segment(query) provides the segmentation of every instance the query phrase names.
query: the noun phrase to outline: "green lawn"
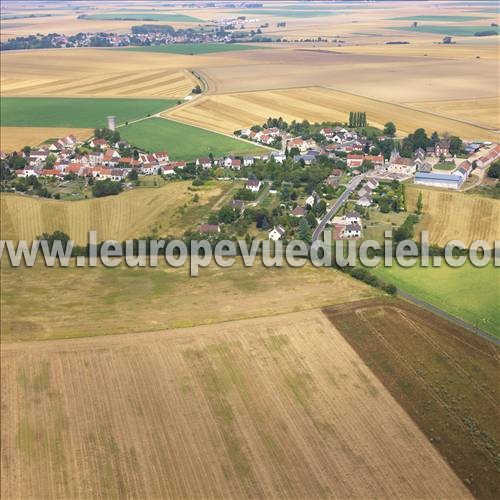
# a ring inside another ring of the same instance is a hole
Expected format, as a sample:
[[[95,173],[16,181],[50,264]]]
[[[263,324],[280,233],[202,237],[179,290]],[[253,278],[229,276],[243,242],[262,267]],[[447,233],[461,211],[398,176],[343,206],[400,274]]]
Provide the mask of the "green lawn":
[[[455,22],[459,22],[479,20],[488,19],[488,17],[467,16],[439,15],[417,15],[415,16],[401,17],[395,18],[391,18],[391,20],[397,20],[420,21],[432,21]]]
[[[264,149],[246,142],[202,129],[161,118],[151,118],[119,129],[121,136],[133,145],[151,152],[165,150],[169,152],[170,157],[176,160],[184,160],[189,161],[201,156],[207,156],[210,152],[216,157],[231,154],[237,155],[262,153]]]
[[[204,20],[190,16],[181,14],[172,14],[150,13],[120,13],[92,14],[79,16],[79,19],[92,20],[126,20],[149,21],[183,22],[194,22],[192,23],[204,22]]]
[[[439,34],[453,36],[473,36],[477,32],[492,31],[499,35],[499,27],[485,26],[455,26],[424,25],[414,28],[409,26],[393,27],[387,28],[392,30],[416,32],[422,32]]]
[[[200,54],[235,51],[253,50],[267,48],[262,46],[238,44],[216,43],[178,43],[180,44],[175,44],[155,46],[142,46],[118,49],[116,50],[121,50],[147,52],[154,52],[180,54]]]
[[[420,299],[442,309],[447,312],[499,337],[500,333],[500,270],[492,265],[481,268],[477,268],[469,263],[459,268],[452,268],[446,265],[438,268],[423,268],[419,266],[408,268],[403,268],[396,265],[390,268],[380,266],[372,270],[376,275]]]
[[[444,161],[446,162],[439,162],[433,166],[433,169],[448,171],[450,171],[456,168],[456,166],[454,162],[448,162]]]
[[[147,116],[172,107],[177,104],[177,100],[157,99],[119,99],[89,98],[13,97],[3,97],[0,102],[1,122],[3,126],[34,127],[61,127],[92,128],[106,126],[106,116],[113,115],[117,117],[117,123],[122,123]]]

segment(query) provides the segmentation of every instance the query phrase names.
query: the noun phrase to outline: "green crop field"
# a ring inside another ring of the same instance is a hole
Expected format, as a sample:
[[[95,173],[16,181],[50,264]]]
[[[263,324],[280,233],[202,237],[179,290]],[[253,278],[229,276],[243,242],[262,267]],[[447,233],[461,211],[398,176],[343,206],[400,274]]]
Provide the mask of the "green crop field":
[[[149,21],[183,22],[205,22],[201,19],[190,16],[179,14],[142,13],[108,13],[104,14],[93,14],[80,16],[79,19],[92,20],[126,20]]]
[[[21,97],[2,97],[0,105],[2,126],[21,127],[61,127],[92,128],[106,126],[106,116],[113,115],[117,117],[117,123],[122,123],[147,116],[172,107],[177,104],[176,100],[159,99],[81,98]]]
[[[459,22],[479,20],[487,19],[488,17],[469,16],[437,15],[417,15],[415,16],[401,17],[395,18],[391,18],[391,20],[397,20],[420,21],[432,21],[455,22]]]
[[[500,301],[500,269],[490,265],[483,268],[477,268],[469,263],[459,268],[453,268],[446,265],[438,268],[416,266],[408,268],[403,268],[397,265],[390,268],[380,266],[372,270],[376,275],[392,283],[402,290],[482,329],[500,337],[500,311],[498,305]]]
[[[171,158],[175,160],[192,160],[201,156],[207,156],[210,152],[216,157],[231,154],[237,155],[262,153],[264,148],[236,139],[195,127],[161,118],[152,118],[147,120],[141,121],[119,129],[122,137],[135,146],[151,152],[163,150],[168,151]]]
[[[119,49],[118,50],[136,51],[145,52],[154,52],[180,54],[201,54],[221,52],[250,50],[263,49],[267,47],[238,44],[214,43],[178,43],[180,44],[175,44],[156,46],[141,46]]]
[[[430,25],[424,25],[422,26],[412,27],[408,26],[394,27],[386,28],[388,29],[402,31],[419,32],[440,34],[452,36],[474,36],[478,32],[491,32],[497,35],[499,34],[499,27],[485,26],[462,26]]]

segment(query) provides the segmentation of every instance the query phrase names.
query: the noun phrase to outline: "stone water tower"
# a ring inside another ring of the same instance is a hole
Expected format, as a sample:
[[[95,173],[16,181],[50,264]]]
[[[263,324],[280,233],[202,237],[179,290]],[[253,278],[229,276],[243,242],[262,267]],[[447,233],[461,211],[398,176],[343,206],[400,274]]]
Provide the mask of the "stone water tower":
[[[114,131],[116,127],[116,117],[114,116],[107,116],[107,128],[112,131]]]

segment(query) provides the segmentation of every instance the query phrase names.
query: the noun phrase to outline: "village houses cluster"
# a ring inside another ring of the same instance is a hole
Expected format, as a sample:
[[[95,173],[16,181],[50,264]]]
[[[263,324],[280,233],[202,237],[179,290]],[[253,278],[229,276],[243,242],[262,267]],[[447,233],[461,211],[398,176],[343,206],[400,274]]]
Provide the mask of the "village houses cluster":
[[[18,153],[25,157],[26,165],[24,169],[15,171],[19,177],[39,176],[62,178],[70,173],[80,177],[91,177],[101,180],[109,179],[115,181],[121,181],[125,179],[131,168],[136,168],[140,174],[151,175],[161,172],[166,175],[175,174],[175,169],[185,167],[187,162],[178,162],[170,161],[168,153],[164,152],[157,152],[152,154],[138,153],[137,158],[120,155],[119,150],[130,146],[124,141],[120,141],[112,145],[105,139],[93,139],[87,144],[93,151],[81,153],[76,150],[83,143],[71,134],[53,143],[39,149]]]
[[[459,190],[475,166],[483,170],[500,157],[500,146],[496,144],[468,143],[464,148],[469,157],[461,158],[450,154],[450,142],[446,137],[427,149],[418,148],[411,158],[403,157],[395,148],[387,160],[380,154],[370,154],[372,144],[369,140],[352,130],[340,126],[331,128],[326,127],[319,130],[323,139],[319,145],[313,138],[296,137],[276,127],[259,130],[245,129],[240,132],[241,137],[269,146],[281,145],[280,149],[272,149],[259,156],[228,156],[217,159],[212,157],[201,157],[195,160],[195,165],[205,171],[220,167],[236,171],[253,166],[256,160],[272,160],[280,165],[291,156],[294,162],[307,166],[313,164],[321,157],[343,162],[343,168],[334,168],[323,182],[327,185],[337,189],[343,175],[353,176],[364,175],[364,183],[358,191],[354,205],[361,208],[367,208],[374,205],[373,194],[380,182],[413,180],[416,184]],[[120,140],[114,143],[102,138],[94,138],[84,143],[71,134],[39,149],[28,149],[13,154],[24,157],[26,167],[15,170],[18,177],[52,177],[63,179],[68,175],[99,180],[124,181],[132,170],[142,175],[158,175],[173,176],[187,166],[186,161],[172,161],[167,152],[147,153],[133,150],[127,142]],[[331,221],[334,239],[356,239],[362,236],[361,216],[356,212],[349,212],[341,217],[336,217]],[[290,209],[290,216],[299,219],[307,216],[309,211],[321,198],[313,192],[302,206],[296,206]],[[257,194],[264,186],[261,180],[251,178],[246,180],[245,188]],[[275,226],[269,232],[269,239],[276,241],[285,238],[286,229],[282,226]],[[220,226],[212,224],[202,224],[198,229],[203,233],[216,233],[220,231]],[[232,200],[233,207],[243,213],[245,204],[242,200]],[[438,167],[444,163],[447,167],[445,172]]]
[[[444,137],[433,146],[417,149],[412,158],[403,157],[397,149],[393,150],[388,161],[380,154],[374,155],[363,151],[370,151],[370,141],[356,132],[340,126],[330,128],[321,128],[320,133],[324,138],[324,144],[318,145],[314,140],[297,137],[276,127],[255,131],[249,128],[241,130],[239,136],[269,146],[273,145],[280,139],[282,152],[299,151],[293,158],[295,162],[303,161],[305,165],[312,165],[320,155],[336,160],[336,153],[343,153],[348,171],[355,176],[367,170],[364,166],[369,165],[368,177],[380,180],[397,180],[401,181],[412,179],[417,184],[456,189],[460,189],[472,171],[474,161],[479,168],[485,168],[500,157],[500,146],[495,144],[486,146],[482,143],[468,143],[465,149],[469,156],[464,159],[450,154],[450,140]],[[444,162],[450,163],[450,169],[446,173],[435,167]],[[362,201],[361,206],[368,206],[366,196]]]

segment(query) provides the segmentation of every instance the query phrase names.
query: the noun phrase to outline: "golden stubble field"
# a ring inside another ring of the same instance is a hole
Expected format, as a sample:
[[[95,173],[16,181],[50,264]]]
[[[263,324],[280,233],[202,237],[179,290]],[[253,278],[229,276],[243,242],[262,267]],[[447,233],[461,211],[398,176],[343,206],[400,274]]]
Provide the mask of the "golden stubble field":
[[[95,49],[50,49],[3,52],[0,56],[2,68],[1,92],[2,96],[130,97],[181,98],[189,94],[197,79],[186,69],[192,61],[196,66],[196,58],[190,61],[187,56],[175,56],[171,57],[156,53],[130,52],[123,50]]]
[[[13,151],[18,150],[27,145],[34,147],[43,143],[48,139],[60,138],[71,134],[83,141],[89,139],[92,135],[93,129],[46,127],[0,127],[0,139],[1,149],[5,151]]]
[[[215,95],[206,96],[188,104],[164,113],[165,116],[171,116],[184,122],[222,132],[229,133],[242,128],[264,123],[268,117],[282,117],[288,121],[306,119],[313,122],[332,121],[347,122],[350,111],[366,110],[368,122],[383,129],[385,122],[392,121],[396,124],[399,133],[409,133],[420,127],[425,127],[429,133],[435,130],[441,133],[446,132],[467,139],[495,140],[498,136],[495,131],[447,117],[412,108],[406,105],[394,104],[321,87],[304,88]],[[492,114],[486,105],[484,113]]]
[[[0,226],[3,239],[22,240],[31,241],[44,232],[51,233],[57,230],[65,232],[79,245],[87,243],[89,230],[97,231],[99,241],[114,239],[119,241],[151,235],[154,231],[164,236],[169,235],[181,236],[187,229],[195,229],[203,216],[225,193],[232,185],[217,183],[198,189],[189,190],[190,182],[182,181],[168,184],[157,188],[138,188],[113,196],[76,201],[50,200],[32,197],[2,193],[0,200],[2,217]],[[198,194],[198,202],[192,199]]]
[[[470,498],[469,493],[419,429],[319,310],[183,330],[105,338],[2,345],[2,474],[1,489],[3,498],[160,498],[253,498],[257,497],[306,498]]]
[[[495,240],[500,240],[500,227],[498,223],[500,219],[500,200],[454,192],[446,192],[441,190],[427,189],[416,186],[407,186],[406,195],[407,208],[410,212],[416,208],[419,192],[423,197],[423,216],[417,227],[417,237],[421,230],[429,231],[429,242],[443,246],[451,240],[459,239],[468,246],[475,240],[486,240],[491,246]]]

